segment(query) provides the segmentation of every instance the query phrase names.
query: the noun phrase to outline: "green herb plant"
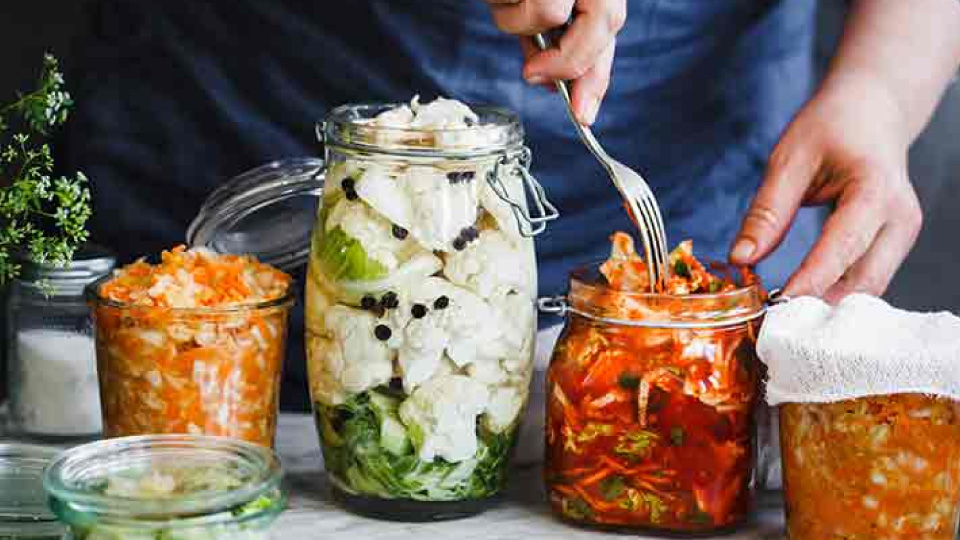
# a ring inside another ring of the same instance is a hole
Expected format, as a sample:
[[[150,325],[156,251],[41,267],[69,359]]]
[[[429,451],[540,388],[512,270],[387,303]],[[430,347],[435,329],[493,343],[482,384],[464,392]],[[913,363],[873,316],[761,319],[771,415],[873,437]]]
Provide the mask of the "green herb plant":
[[[85,225],[92,212],[86,176],[79,172],[72,176],[53,177],[54,160],[47,140],[54,129],[64,125],[73,102],[69,94],[64,88],[64,80],[56,57],[46,54],[36,90],[18,96],[15,102],[0,106],[0,286],[17,276],[20,270],[15,255],[21,253],[34,263],[64,265],[72,259],[75,249],[89,237]]]

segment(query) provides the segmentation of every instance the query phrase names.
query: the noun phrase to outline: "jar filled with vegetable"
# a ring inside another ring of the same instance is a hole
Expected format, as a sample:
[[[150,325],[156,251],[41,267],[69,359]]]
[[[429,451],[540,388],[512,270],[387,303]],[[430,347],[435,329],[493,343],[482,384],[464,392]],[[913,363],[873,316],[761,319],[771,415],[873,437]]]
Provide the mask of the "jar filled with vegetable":
[[[88,438],[99,435],[102,426],[94,342],[89,309],[84,299],[84,287],[111,272],[115,264],[115,257],[101,247],[87,246],[76,253],[72,261],[64,265],[24,263],[20,275],[11,281],[7,305],[7,332],[10,428],[21,437],[55,439]]]
[[[44,469],[43,484],[53,513],[69,530],[70,540],[139,540],[143,539],[268,540],[270,526],[286,506],[286,499],[280,488],[282,469],[277,455],[266,447],[223,437],[180,435],[159,435],[117,438],[75,447],[60,454]]]
[[[327,471],[337,498],[357,512],[395,519],[432,521],[480,512],[503,487],[531,377],[535,318],[536,272],[533,237],[555,213],[527,169],[530,159],[516,115],[498,108],[474,107],[442,98],[427,104],[346,106],[333,110],[322,127],[326,146],[327,176],[314,233],[307,288],[307,348],[311,393]]]
[[[651,294],[645,267],[627,234],[614,234],[612,257],[606,262],[572,272],[568,297],[540,301],[543,310],[567,315],[567,324],[555,348],[547,376],[547,403],[545,479],[550,502],[555,512],[566,520],[595,526],[677,533],[711,533],[735,528],[745,520],[752,503],[754,488],[755,436],[754,411],[758,393],[758,366],[754,345],[763,310],[764,295],[757,280],[748,270],[719,264],[705,266],[693,257],[691,243],[685,242],[670,255],[671,278]]]

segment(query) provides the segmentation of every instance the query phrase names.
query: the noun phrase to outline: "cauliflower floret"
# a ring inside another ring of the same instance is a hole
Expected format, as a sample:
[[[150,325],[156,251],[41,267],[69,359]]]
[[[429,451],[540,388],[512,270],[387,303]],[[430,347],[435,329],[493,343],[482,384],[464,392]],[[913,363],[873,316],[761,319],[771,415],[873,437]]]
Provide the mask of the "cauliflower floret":
[[[492,392],[490,400],[485,410],[482,420],[485,427],[495,433],[502,433],[514,424],[519,416],[524,403],[524,397],[521,389],[513,386],[502,386],[497,388]]]
[[[422,385],[406,400],[400,405],[399,416],[407,428],[421,461],[433,461],[437,456],[449,462],[460,462],[472,457],[477,453],[476,419],[486,408],[489,397],[487,387],[467,377],[456,374],[432,378]]]
[[[340,160],[332,162],[326,174],[323,191],[324,198],[324,202],[336,200],[343,198],[344,192],[342,186],[342,181],[347,178],[357,179],[362,173],[361,162],[350,159],[348,160]]]
[[[427,249],[438,251],[453,251],[453,242],[467,228],[472,226],[478,217],[479,197],[477,180],[451,183],[443,171],[433,167],[415,166],[409,168],[399,182],[406,192],[411,205],[412,213],[410,227],[411,236]]]
[[[509,379],[509,374],[504,370],[499,361],[491,361],[489,362],[479,362],[470,364],[466,369],[468,375],[476,381],[489,386],[496,386],[507,383]]]
[[[313,272],[309,272],[306,285],[305,302],[305,311],[308,315],[306,319],[307,328],[315,333],[322,334],[324,327],[323,317],[327,311],[334,303],[332,294],[321,285],[317,277],[314,277]]]
[[[342,372],[344,364],[343,350],[331,339],[314,335],[308,335],[307,344],[307,357],[311,395],[312,399],[325,405],[332,406],[341,404],[346,400],[347,395],[340,382],[337,374]]]
[[[328,232],[339,226],[349,237],[359,241],[368,257],[380,263],[390,271],[396,269],[402,261],[410,256],[412,244],[409,239],[400,240],[392,234],[392,226],[390,222],[373,211],[370,207],[363,203],[342,199],[334,207],[327,218],[325,228]]]
[[[396,128],[408,128],[414,119],[414,113],[410,106],[406,105],[399,106],[388,110],[376,116],[372,123],[378,126]],[[415,104],[417,99],[415,96],[414,102]]]
[[[480,118],[465,104],[457,100],[439,97],[430,103],[420,105],[417,96],[411,103],[411,108],[414,115],[412,120],[409,124],[411,128],[436,130],[445,129],[461,129],[476,125]]]
[[[405,391],[411,392],[420,384],[432,377],[440,366],[444,351],[449,342],[449,337],[442,324],[437,324],[438,315],[431,315],[424,318],[410,320],[403,332],[403,341],[398,353],[398,362]]]
[[[385,165],[370,165],[362,174],[356,184],[356,190],[359,197],[392,223],[406,229],[411,228],[413,212],[409,197],[396,179],[390,174],[391,169]]]
[[[536,323],[534,304],[534,299],[526,294],[510,294],[491,299],[491,304],[498,320],[510,322],[503,325],[502,343],[507,352],[503,357],[505,369],[512,374],[517,373],[524,373],[530,369],[532,361],[532,349],[535,337]]]
[[[326,329],[332,339],[316,338],[311,345],[311,362],[313,371],[324,384],[333,382],[348,393],[359,393],[389,381],[393,374],[393,351],[384,343],[376,338],[374,329],[378,322],[374,314],[340,305],[336,305],[327,310],[324,320]],[[323,394],[335,399],[338,392],[334,390],[321,389]]]
[[[532,290],[533,274],[531,261],[527,260],[526,254],[502,233],[494,230],[486,230],[481,232],[478,239],[461,251],[447,254],[444,273],[453,283],[467,288],[488,299],[497,296],[502,296],[512,292],[527,293]]]
[[[515,242],[520,243],[524,240],[514,211],[510,204],[503,200],[487,182],[483,182],[480,188],[480,203],[483,209],[494,217],[499,229]],[[520,179],[517,175],[499,174],[499,180],[509,198],[521,204],[526,204],[525,192]],[[485,178],[487,173],[483,173]]]

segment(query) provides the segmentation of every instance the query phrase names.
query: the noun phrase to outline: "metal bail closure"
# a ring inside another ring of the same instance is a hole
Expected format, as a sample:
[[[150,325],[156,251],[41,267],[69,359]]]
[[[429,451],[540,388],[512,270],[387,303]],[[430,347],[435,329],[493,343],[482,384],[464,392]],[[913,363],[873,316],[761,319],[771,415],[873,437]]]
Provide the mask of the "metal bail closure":
[[[542,297],[537,300],[538,310],[543,313],[564,317],[569,310],[569,305],[565,296]]]
[[[511,207],[517,221],[520,232],[524,237],[533,237],[543,232],[546,227],[546,223],[559,217],[559,213],[556,207],[547,199],[544,189],[529,172],[530,154],[529,149],[524,148],[522,152],[512,157],[505,153],[501,155],[496,165],[489,174],[487,180],[497,196]],[[524,193],[528,200],[532,200],[536,215],[532,215],[524,203],[513,198],[500,179],[502,173],[518,176],[522,182]],[[506,171],[501,170],[506,167]]]

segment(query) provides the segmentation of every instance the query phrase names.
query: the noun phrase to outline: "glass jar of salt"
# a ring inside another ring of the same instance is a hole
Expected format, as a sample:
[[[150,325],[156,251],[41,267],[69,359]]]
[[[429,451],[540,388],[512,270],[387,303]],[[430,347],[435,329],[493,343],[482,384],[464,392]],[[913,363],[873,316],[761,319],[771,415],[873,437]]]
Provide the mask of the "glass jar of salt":
[[[8,403],[8,431],[19,437],[53,441],[94,438],[101,432],[101,414],[94,343],[88,307],[83,296],[84,287],[112,271],[116,262],[114,256],[103,248],[89,245],[77,251],[71,263],[63,265],[24,263],[19,277],[12,281],[6,301],[6,327]]]

